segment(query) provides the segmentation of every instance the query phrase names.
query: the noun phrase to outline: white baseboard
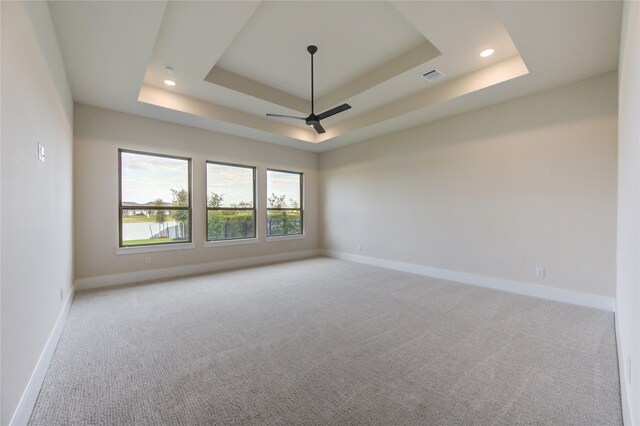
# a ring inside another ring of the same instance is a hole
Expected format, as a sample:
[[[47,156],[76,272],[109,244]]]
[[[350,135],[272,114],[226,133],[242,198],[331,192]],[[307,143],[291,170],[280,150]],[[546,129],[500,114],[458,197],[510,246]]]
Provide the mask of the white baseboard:
[[[99,288],[132,283],[204,273],[249,266],[292,260],[317,256],[320,252],[317,250],[306,250],[253,257],[235,259],[208,263],[166,268],[153,269],[142,271],[109,275],[79,279],[75,281],[75,287],[77,290]]]
[[[391,269],[468,284],[529,296],[593,308],[615,312],[615,299],[611,297],[529,283],[444,269],[415,264],[396,261],[330,250],[320,250],[321,254],[325,256]]]
[[[27,425],[33,410],[57,345],[61,336],[74,297],[75,291],[72,289],[65,302],[60,312],[48,339],[19,403],[9,424],[12,426],[22,426]]]
[[[631,417],[631,402],[629,398],[629,394],[627,376],[628,374],[626,362],[624,358],[625,353],[623,349],[624,346],[621,337],[619,327],[618,314],[616,310],[615,317],[615,327],[617,351],[618,358],[619,374],[621,397],[621,402],[624,425],[634,425],[633,420]]]

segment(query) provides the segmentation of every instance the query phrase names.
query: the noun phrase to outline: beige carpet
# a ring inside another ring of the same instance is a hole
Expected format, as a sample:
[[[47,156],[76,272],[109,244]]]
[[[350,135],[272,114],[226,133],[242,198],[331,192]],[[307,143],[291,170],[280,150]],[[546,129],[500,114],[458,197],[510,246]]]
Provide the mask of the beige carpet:
[[[306,260],[143,285],[87,292],[78,292],[31,419],[32,425],[180,425],[241,424],[370,425],[436,424],[555,424],[562,425],[621,424],[621,414],[613,314],[326,258]]]

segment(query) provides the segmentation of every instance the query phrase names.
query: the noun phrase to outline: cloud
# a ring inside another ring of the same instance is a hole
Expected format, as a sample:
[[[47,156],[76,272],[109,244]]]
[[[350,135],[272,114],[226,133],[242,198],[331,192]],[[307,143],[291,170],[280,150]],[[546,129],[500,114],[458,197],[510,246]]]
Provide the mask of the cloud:
[[[218,194],[224,194],[222,206],[229,207],[233,204],[237,204],[241,202],[253,203],[253,186],[254,182],[253,175],[253,169],[249,168],[207,163],[207,194],[214,192]]]
[[[267,171],[267,192],[269,195],[273,193],[280,196],[284,194],[287,200],[291,199],[299,203],[300,201],[300,175],[296,173],[291,173],[272,171]]]
[[[122,153],[122,200],[126,202],[134,202],[142,204],[153,201],[159,198],[166,202],[172,202],[172,194],[171,189],[189,188],[188,173],[188,161],[179,159],[158,157],[140,154]]]

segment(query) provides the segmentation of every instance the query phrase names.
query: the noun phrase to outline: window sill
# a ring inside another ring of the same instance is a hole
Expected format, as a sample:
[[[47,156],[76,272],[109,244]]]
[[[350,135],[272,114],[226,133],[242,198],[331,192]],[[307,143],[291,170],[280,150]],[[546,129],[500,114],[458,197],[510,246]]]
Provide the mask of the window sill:
[[[306,238],[305,234],[295,234],[297,235],[292,235],[274,236],[266,237],[266,242],[274,242],[278,241],[297,240],[304,239]]]
[[[124,247],[120,247],[116,248],[116,254],[120,255],[142,253],[146,253],[166,251],[170,251],[190,249],[195,249],[195,243],[186,243],[166,244],[154,246],[146,246]]]
[[[203,244],[205,248],[215,247],[230,246],[236,245],[253,244],[260,242],[259,238],[247,238],[245,239],[235,239],[229,240],[211,241],[207,241]]]

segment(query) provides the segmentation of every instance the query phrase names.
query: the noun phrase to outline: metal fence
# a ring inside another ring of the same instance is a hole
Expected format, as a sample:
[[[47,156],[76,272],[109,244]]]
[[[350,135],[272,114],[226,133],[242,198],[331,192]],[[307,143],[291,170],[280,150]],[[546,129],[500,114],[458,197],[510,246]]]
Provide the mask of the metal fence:
[[[254,226],[254,221],[225,221],[221,233],[223,237],[219,239],[230,239],[247,238],[251,238],[255,237]]]
[[[251,238],[255,238],[255,232],[254,221],[225,221],[217,224],[216,230],[209,229],[209,240],[217,240],[234,239]],[[302,234],[301,224],[301,220],[297,219],[267,219],[267,236],[289,235]],[[179,225],[169,226],[163,229],[158,233],[150,238],[185,238]]]
[[[188,223],[183,223],[182,226],[179,222],[178,224],[168,226],[162,229],[157,234],[152,234],[151,239],[158,238],[170,238],[178,240],[184,240],[188,239],[188,234],[189,232],[188,227]]]
[[[302,232],[300,219],[267,219],[267,235],[270,236],[286,235],[295,234],[301,234]]]

